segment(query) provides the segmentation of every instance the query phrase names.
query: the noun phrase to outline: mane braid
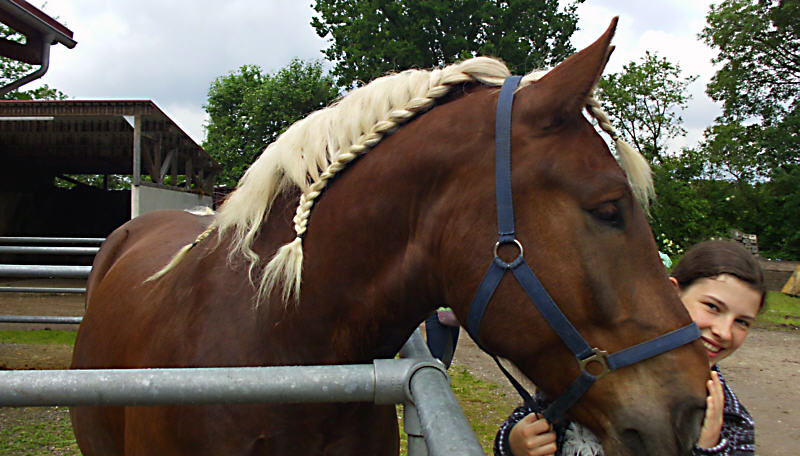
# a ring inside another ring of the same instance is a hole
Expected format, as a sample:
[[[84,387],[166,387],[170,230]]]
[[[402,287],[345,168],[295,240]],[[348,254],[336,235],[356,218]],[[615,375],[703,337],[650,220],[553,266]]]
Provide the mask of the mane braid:
[[[155,280],[173,268],[189,250],[216,228],[219,241],[227,233],[231,234],[230,262],[240,254],[249,260],[249,274],[252,282],[256,272],[260,274],[255,304],[259,305],[277,287],[281,286],[284,303],[299,300],[302,277],[303,250],[302,243],[315,202],[332,178],[402,125],[429,109],[455,86],[463,83],[476,82],[491,86],[501,86],[510,73],[505,64],[498,60],[486,57],[476,57],[437,70],[410,70],[376,79],[364,87],[355,90],[331,106],[315,112],[294,124],[268,146],[255,162],[251,165],[217,213],[214,223],[194,243],[184,247],[169,264],[147,280]],[[278,194],[294,188],[300,189],[301,194],[293,221],[296,238],[279,249],[266,266],[260,269],[260,257],[251,247]],[[650,173],[646,160],[630,148],[624,152],[619,152],[621,140],[616,140],[619,159],[634,189],[646,182],[640,169],[642,162]],[[594,97],[589,99],[586,106],[605,132],[617,137],[607,118]],[[547,71],[539,71],[524,76],[518,89],[530,84],[544,75]],[[648,195],[648,190],[634,191],[635,196]],[[636,179],[631,179],[631,170],[635,168]],[[624,163],[635,162],[633,167]]]

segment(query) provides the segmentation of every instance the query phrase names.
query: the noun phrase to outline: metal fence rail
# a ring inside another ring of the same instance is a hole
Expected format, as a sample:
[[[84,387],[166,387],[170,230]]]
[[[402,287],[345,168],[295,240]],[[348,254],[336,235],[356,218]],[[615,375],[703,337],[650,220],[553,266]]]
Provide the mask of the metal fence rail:
[[[5,264],[0,264],[0,277],[21,278],[88,278],[92,266],[51,265],[27,265]]]
[[[418,329],[400,351],[405,359],[376,360],[370,365],[252,367],[248,368],[140,369],[50,371],[0,371],[0,406],[89,405],[140,405],[173,404],[353,402],[373,402],[377,404],[405,403],[406,431],[409,435],[409,454],[415,456],[430,455],[484,455],[482,449],[448,384],[448,379],[442,364],[432,359]]]
[[[0,323],[16,323],[39,324],[80,324],[83,317],[77,316],[40,316],[18,315],[0,315]]]
[[[0,254],[40,255],[94,255],[99,251],[99,247],[86,247],[64,246],[16,246],[0,245]]]
[[[0,236],[0,243],[27,244],[81,244],[100,245],[106,238],[82,237],[84,238],[62,237],[16,237]]]
[[[86,288],[75,287],[75,288],[46,287],[18,287],[2,286],[0,289],[0,293],[4,292],[23,293],[45,293],[68,294],[72,293],[77,294],[81,294],[86,292]]]

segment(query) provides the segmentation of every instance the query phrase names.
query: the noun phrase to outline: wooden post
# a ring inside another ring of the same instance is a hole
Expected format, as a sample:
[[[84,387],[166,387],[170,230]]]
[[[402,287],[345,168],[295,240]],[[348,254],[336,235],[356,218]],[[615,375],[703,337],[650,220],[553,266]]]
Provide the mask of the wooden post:
[[[186,167],[185,172],[186,180],[185,184],[187,190],[191,190],[192,184],[193,168],[193,164],[191,155],[188,155],[186,161]]]
[[[179,153],[177,147],[172,155],[171,170],[171,180],[170,185],[177,187],[178,180],[177,179],[178,157]]]
[[[138,187],[141,183],[141,169],[142,137],[142,120],[141,115],[135,115],[134,118],[133,152],[133,185]]]

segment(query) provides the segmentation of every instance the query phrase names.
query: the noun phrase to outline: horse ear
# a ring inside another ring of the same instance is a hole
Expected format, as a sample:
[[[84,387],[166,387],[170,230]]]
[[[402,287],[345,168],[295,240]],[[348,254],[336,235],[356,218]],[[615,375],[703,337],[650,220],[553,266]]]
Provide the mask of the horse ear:
[[[603,35],[588,47],[566,59],[530,86],[524,88],[517,94],[515,104],[521,108],[527,117],[532,114],[530,121],[545,128],[559,124],[565,120],[572,118],[582,110],[601,76],[613,48],[610,44],[619,18],[615,17]]]

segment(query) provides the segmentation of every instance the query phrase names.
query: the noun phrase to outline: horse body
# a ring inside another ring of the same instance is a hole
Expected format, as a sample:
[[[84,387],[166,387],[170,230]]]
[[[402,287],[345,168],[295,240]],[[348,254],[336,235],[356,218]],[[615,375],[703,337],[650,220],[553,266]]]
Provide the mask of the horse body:
[[[303,243],[302,288],[296,302],[284,302],[278,288],[262,296],[244,257],[230,254],[232,231],[196,244],[174,268],[156,280],[146,281],[184,245],[192,243],[213,219],[180,212],[151,213],[133,220],[111,234],[96,258],[88,286],[87,309],[76,344],[72,368],[204,367],[361,363],[393,356],[418,324],[437,307],[448,304],[464,322],[474,290],[491,259],[495,237],[493,140],[497,88],[461,82],[454,94],[380,142],[357,163],[341,172],[316,204]],[[589,341],[613,352],[676,328],[690,321],[661,268],[647,221],[626,180],[599,134],[580,113],[605,64],[612,28],[598,42],[562,64],[535,83],[519,89],[513,113],[513,183],[518,232],[527,259],[558,304]],[[71,412],[78,443],[86,456],[117,454],[398,454],[398,432],[394,407],[368,404],[121,407],[74,407]],[[707,363],[696,343],[624,369],[599,381],[570,413],[602,437],[607,454],[686,455],[697,435],[704,405]],[[490,304],[480,332],[485,348],[510,360],[548,394],[558,395],[578,372],[572,357],[514,281],[504,277]],[[292,217],[298,193],[286,190],[277,196],[250,247],[260,258],[268,258],[294,237]]]

